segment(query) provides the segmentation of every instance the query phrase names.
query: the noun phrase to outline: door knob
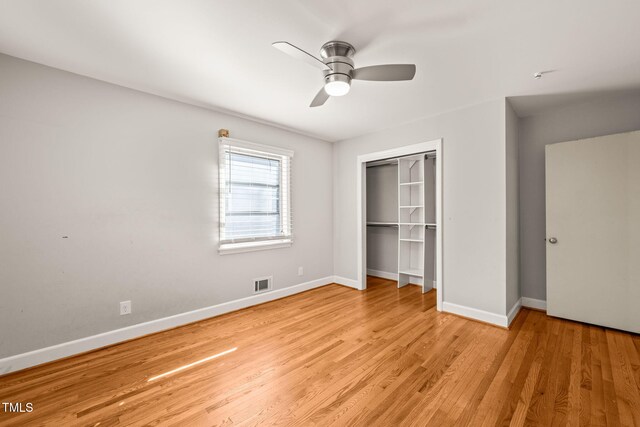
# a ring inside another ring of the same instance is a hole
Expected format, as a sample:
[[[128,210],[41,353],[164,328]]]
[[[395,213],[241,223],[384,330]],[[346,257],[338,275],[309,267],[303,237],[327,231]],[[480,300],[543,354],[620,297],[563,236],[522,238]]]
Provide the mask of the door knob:
[[[557,238],[553,237],[552,237],[548,239],[549,241],[549,243],[554,244],[558,243],[557,242]]]

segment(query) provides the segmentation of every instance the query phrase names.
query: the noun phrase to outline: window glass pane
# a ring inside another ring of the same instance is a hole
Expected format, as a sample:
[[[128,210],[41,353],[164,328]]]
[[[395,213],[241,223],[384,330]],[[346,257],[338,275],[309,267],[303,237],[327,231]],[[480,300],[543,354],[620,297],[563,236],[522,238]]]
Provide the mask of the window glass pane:
[[[261,212],[278,213],[279,209],[279,187],[270,187],[252,186],[247,184],[230,182],[226,201],[227,205],[227,214],[257,212]]]
[[[281,235],[280,188],[281,160],[230,152],[226,154],[227,170],[227,185],[225,199],[225,239],[237,239],[259,237],[273,237]]]

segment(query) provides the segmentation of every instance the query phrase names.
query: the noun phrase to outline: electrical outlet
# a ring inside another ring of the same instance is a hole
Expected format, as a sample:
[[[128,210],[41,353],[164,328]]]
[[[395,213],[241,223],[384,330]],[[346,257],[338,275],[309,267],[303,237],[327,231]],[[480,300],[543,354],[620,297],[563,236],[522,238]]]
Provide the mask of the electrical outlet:
[[[124,301],[120,302],[120,315],[126,315],[131,314],[132,310],[132,306],[131,301]]]
[[[299,267],[298,268],[298,276],[302,276],[304,274],[304,270],[302,266],[301,266]]]

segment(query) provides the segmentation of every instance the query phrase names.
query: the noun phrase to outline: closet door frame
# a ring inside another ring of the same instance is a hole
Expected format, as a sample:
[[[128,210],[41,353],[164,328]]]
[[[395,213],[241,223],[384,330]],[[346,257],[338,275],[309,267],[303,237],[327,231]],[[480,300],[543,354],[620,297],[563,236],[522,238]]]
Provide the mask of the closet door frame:
[[[436,235],[436,265],[437,311],[442,311],[442,307],[445,285],[443,271],[443,255],[442,186],[442,138],[382,151],[364,154],[357,157],[356,173],[357,181],[357,200],[356,204],[357,210],[357,260],[358,290],[366,289],[366,211],[366,162],[406,156],[432,151],[436,151],[436,222],[437,226]]]

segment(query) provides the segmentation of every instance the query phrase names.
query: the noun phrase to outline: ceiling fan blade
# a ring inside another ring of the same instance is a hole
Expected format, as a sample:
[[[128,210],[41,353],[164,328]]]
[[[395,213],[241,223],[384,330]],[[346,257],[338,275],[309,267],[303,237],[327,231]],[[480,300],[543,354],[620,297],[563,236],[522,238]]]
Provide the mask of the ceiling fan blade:
[[[416,71],[416,66],[413,64],[389,64],[385,65],[369,66],[353,70],[352,79],[374,81],[400,81],[411,80],[414,78]]]
[[[325,90],[323,86],[311,102],[310,107],[314,107],[321,106],[327,101],[330,96],[325,92]]]
[[[318,58],[303,50],[285,41],[279,41],[272,43],[272,46],[291,56],[295,58],[306,62],[309,64],[322,70],[330,70],[330,67],[328,66]]]

